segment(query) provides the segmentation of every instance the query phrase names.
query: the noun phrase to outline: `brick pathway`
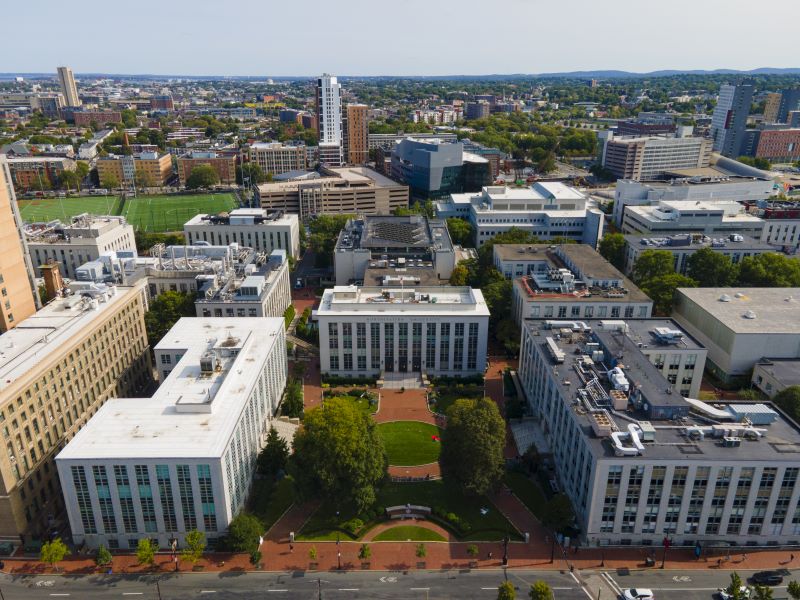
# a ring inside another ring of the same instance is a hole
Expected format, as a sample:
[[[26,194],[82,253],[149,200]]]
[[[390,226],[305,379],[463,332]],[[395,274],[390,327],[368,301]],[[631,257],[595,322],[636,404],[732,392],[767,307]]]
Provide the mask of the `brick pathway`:
[[[408,520],[394,520],[378,525],[367,533],[361,542],[372,542],[376,536],[382,532],[396,527],[407,526],[413,526],[418,527],[436,532],[449,542],[457,542],[456,538],[448,531],[442,527],[429,521],[423,520],[410,519]],[[378,543],[385,543],[383,542],[375,542]]]
[[[375,416],[375,420],[380,423],[394,421],[406,420],[419,421],[436,425],[436,417],[428,408],[426,400],[426,389],[408,389],[404,391],[389,389],[379,390],[381,398],[379,410]]]

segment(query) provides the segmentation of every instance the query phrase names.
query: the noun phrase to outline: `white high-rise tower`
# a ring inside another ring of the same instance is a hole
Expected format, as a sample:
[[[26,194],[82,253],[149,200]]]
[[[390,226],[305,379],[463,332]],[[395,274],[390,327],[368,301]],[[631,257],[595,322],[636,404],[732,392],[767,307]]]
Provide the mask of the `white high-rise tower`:
[[[58,76],[61,89],[65,99],[66,105],[70,107],[78,107],[82,104],[78,94],[73,72],[69,67],[58,67]]]
[[[342,151],[343,145],[342,110],[341,104],[340,87],[336,77],[324,73],[317,81],[316,103],[319,134],[319,148],[320,162],[333,166],[340,166],[343,161]]]

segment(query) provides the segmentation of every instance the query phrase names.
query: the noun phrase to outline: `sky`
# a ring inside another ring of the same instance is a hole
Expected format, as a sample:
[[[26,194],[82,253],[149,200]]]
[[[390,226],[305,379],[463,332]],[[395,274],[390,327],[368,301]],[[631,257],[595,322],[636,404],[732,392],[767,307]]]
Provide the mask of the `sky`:
[[[800,67],[796,28],[800,9],[797,0],[768,0],[766,13],[750,0],[570,0],[211,0],[82,0],[76,3],[59,0],[10,1],[2,10],[0,73],[55,72],[57,65],[70,65],[75,72],[205,75],[311,76],[326,72],[342,75],[431,75],[535,73],[611,69],[641,72],[664,69],[749,69],[761,67]]]

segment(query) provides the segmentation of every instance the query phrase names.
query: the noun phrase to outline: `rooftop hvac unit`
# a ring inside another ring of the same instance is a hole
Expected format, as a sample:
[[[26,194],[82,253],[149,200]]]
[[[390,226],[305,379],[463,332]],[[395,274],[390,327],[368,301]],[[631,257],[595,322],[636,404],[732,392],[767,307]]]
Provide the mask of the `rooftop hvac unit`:
[[[206,374],[212,373],[216,370],[217,362],[217,358],[214,352],[209,351],[204,353],[201,357],[200,361],[200,365],[201,373]]]
[[[546,344],[549,352],[554,361],[558,363],[563,363],[565,359],[565,353],[560,349],[555,341],[552,337],[546,337]]]

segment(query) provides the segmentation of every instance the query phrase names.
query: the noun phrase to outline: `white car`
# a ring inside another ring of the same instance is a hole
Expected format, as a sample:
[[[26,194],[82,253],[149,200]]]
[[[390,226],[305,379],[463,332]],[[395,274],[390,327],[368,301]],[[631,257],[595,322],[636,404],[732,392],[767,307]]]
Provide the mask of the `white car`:
[[[644,588],[632,588],[628,589],[625,589],[623,593],[624,600],[654,600],[654,596],[652,590]]]
[[[731,600],[732,596],[727,590],[727,588],[718,588],[717,592],[720,600]],[[750,598],[752,591],[748,586],[744,585],[740,586],[741,597],[746,598]]]

